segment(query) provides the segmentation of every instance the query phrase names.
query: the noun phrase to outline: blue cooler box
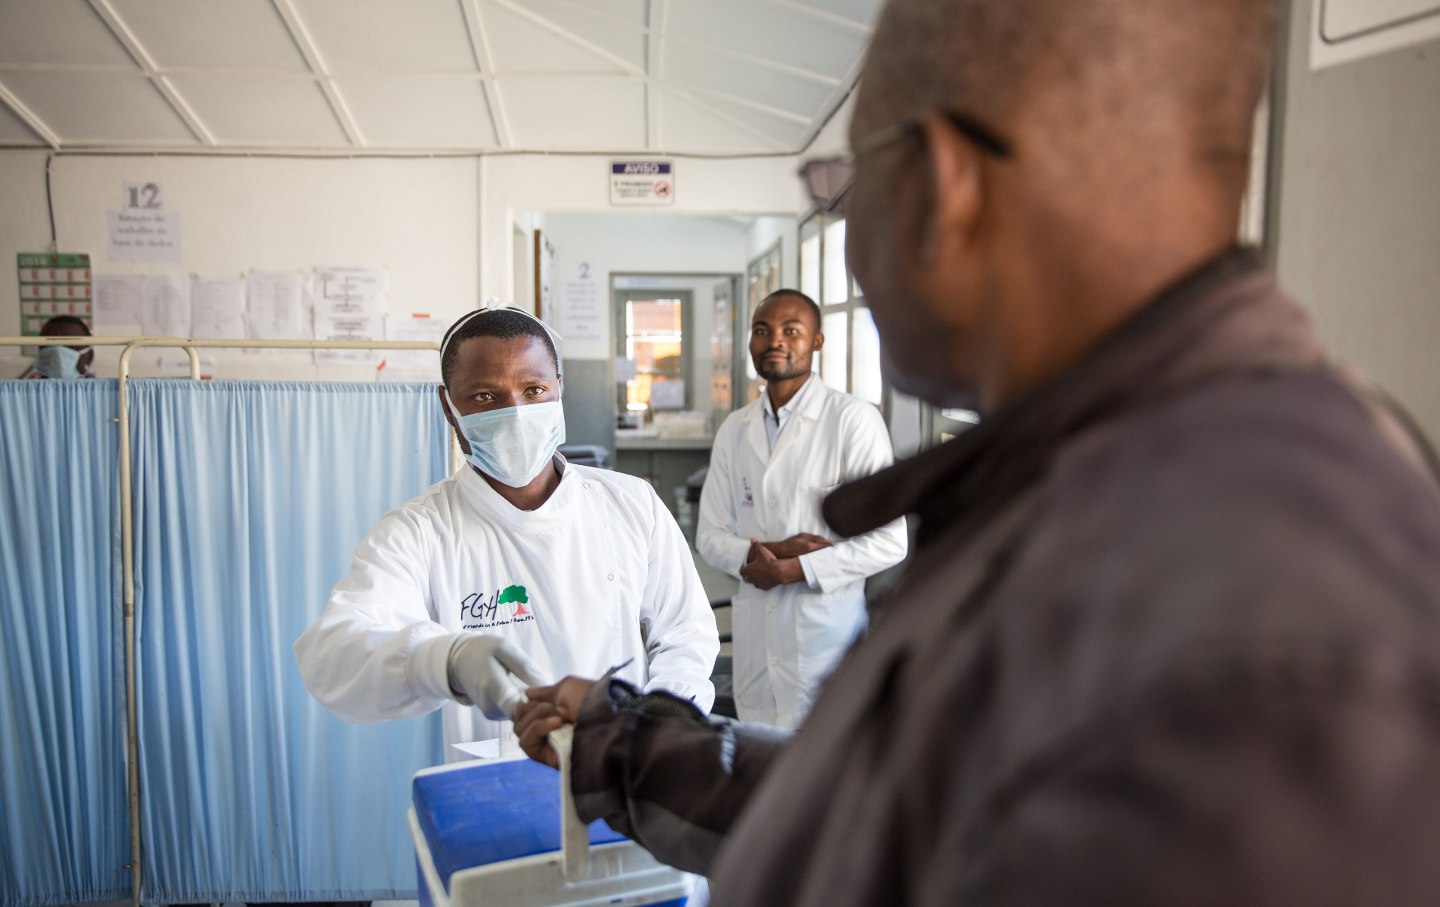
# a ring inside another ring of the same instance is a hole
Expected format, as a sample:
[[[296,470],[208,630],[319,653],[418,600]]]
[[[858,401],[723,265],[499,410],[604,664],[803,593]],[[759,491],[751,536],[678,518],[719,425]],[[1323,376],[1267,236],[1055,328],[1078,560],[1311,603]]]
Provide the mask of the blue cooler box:
[[[658,863],[646,850],[598,821],[589,825],[588,871],[577,881],[567,881],[563,873],[560,774],[554,770],[529,760],[468,762],[426,770],[414,775],[409,819],[416,850],[419,897],[421,907],[587,907],[603,905],[683,905],[692,887],[693,876]]]

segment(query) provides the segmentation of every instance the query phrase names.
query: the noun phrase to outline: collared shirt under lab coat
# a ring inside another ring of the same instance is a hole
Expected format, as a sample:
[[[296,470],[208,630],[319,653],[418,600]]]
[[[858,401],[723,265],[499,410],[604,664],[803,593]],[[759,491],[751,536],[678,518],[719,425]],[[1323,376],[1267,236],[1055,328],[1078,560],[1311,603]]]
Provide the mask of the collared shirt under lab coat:
[[[476,709],[453,701],[445,666],[455,633],[473,631],[504,637],[523,649],[551,681],[570,674],[592,678],[628,661],[616,674],[648,689],[664,689],[709,710],[715,694],[709,678],[719,647],[715,621],[682,533],[649,484],[638,478],[560,461],[563,475],[554,493],[538,510],[525,512],[508,503],[469,465],[383,517],[356,549],[349,574],[335,586],[323,615],[294,644],[302,675],[312,694],[345,721],[364,722],[421,715],[442,706],[447,760],[460,758],[450,744],[510,736],[510,722],[490,722]]]
[[[733,603],[734,687],[740,719],[795,728],[807,712],[817,686],[867,623],[863,580],[903,560],[908,546],[903,518],[853,539],[842,540],[828,529],[819,511],[822,500],[839,485],[871,474],[893,463],[893,452],[883,420],[874,406],[810,379],[770,450],[767,438],[763,397],[730,415],[717,432],[700,506],[697,549],[710,565],[738,578],[753,539],[776,542],[803,531],[823,536],[835,544],[800,558],[807,580],[762,591],[742,581]]]

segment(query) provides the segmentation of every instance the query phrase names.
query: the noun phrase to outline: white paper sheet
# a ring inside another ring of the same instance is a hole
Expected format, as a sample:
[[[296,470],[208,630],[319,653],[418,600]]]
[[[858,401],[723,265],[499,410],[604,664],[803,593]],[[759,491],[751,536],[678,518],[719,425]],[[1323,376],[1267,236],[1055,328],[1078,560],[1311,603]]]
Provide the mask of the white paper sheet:
[[[384,339],[383,319],[379,317],[351,316],[338,317],[322,315],[318,310],[314,317],[315,341],[328,340],[355,341]],[[330,365],[337,364],[350,365],[377,366],[383,358],[383,353],[378,350],[359,349],[355,350],[317,350],[313,353],[316,365]]]
[[[94,334],[115,336],[136,335],[141,333],[144,292],[144,279],[143,275],[123,274],[94,274],[92,284],[92,321]]]
[[[434,351],[385,350],[384,363],[379,375],[380,381],[415,381],[438,382],[440,378],[439,354]],[[427,315],[390,315],[385,318],[385,337],[387,341],[440,343],[448,326],[444,320]]]
[[[527,758],[520,746],[512,725],[504,724],[500,730],[500,736],[494,739],[452,744],[453,748],[471,758],[510,760]]]
[[[246,315],[248,335],[252,339],[275,340],[295,340],[308,339],[311,335],[304,288],[305,280],[301,274],[291,271],[251,271],[246,281]]]
[[[127,209],[122,211],[106,211],[108,232],[108,257],[109,261],[179,263],[181,259],[181,217],[174,211]]]
[[[349,318],[362,317],[378,319],[384,315],[387,278],[385,268],[321,267],[316,269],[314,281],[315,313],[316,317]]]
[[[141,319],[143,333],[149,336],[189,337],[191,327],[190,277],[182,275],[147,275],[144,280],[144,295]]]
[[[239,279],[227,278],[211,278],[195,276],[191,285],[192,317],[191,336],[198,339],[243,339],[246,335],[246,305],[245,282]]]
[[[605,301],[595,280],[573,280],[565,282],[559,302],[556,328],[568,343],[583,343],[606,340],[608,321]]]

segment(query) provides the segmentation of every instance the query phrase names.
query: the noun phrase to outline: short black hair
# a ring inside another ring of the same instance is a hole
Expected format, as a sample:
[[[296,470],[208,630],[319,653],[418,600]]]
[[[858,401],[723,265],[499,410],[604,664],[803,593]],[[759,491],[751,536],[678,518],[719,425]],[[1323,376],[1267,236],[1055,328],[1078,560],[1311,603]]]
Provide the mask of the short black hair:
[[[41,336],[52,336],[45,333],[53,327],[70,326],[80,328],[83,332],[83,336],[91,336],[91,330],[84,320],[76,316],[67,314],[50,317],[41,327]]]
[[[541,322],[529,315],[516,310],[506,309],[492,309],[469,313],[457,320],[447,332],[441,351],[441,368],[442,382],[448,388],[460,347],[464,341],[478,337],[494,337],[504,340],[509,340],[524,337],[536,337],[542,340],[554,363],[557,377],[560,373],[559,357],[554,342]]]
[[[773,299],[788,296],[797,298],[808,306],[814,319],[815,330],[818,334],[822,329],[822,316],[820,306],[810,297],[799,290],[783,288],[771,293],[761,300],[756,309]]]

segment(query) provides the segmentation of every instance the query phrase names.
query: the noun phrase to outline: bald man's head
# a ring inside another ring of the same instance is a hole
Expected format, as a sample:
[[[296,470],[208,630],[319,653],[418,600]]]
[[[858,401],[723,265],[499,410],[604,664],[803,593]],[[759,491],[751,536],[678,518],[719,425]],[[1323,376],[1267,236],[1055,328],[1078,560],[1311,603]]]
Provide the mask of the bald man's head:
[[[1026,156],[1047,155],[1062,169],[1091,161],[1101,171],[1120,166],[1157,166],[1156,156],[1174,153],[1222,178],[1235,193],[1243,190],[1253,115],[1268,74],[1273,30],[1273,0],[890,0],[882,14],[873,39],[856,113],[856,133],[938,110],[962,110],[1013,139]]]
[[[938,405],[993,408],[1029,392],[1077,361],[1161,289],[1235,243],[1248,168],[1254,112],[1266,80],[1273,30],[1272,0],[889,0],[874,34],[850,131],[857,165],[847,202],[847,258],[870,303],[895,386]]]

